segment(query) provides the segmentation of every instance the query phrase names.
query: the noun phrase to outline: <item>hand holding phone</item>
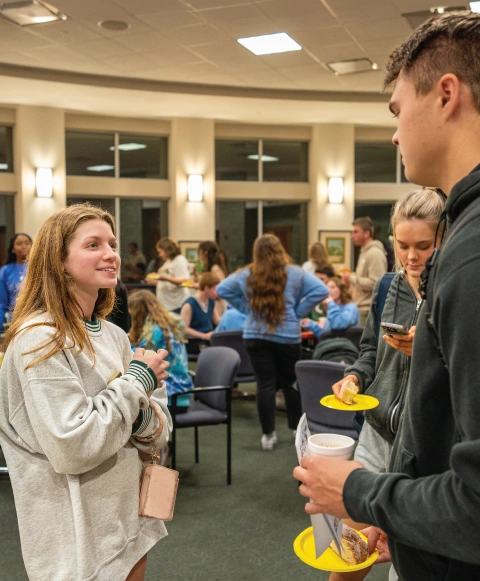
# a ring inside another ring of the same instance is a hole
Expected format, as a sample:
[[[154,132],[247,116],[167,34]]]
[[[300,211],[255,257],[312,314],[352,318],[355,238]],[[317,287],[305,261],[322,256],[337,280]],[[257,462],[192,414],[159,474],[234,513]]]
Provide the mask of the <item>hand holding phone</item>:
[[[408,327],[394,323],[382,322],[381,321],[380,326],[384,332],[388,335],[400,334],[401,335],[406,335],[410,332],[409,331]]]

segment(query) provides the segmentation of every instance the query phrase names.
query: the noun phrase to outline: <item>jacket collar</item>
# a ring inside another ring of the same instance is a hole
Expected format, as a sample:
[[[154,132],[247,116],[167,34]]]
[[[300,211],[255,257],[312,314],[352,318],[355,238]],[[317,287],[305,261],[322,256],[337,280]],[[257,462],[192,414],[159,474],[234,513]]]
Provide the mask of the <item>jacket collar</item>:
[[[459,181],[453,188],[447,200],[446,207],[446,212],[449,222],[453,222],[474,200],[480,196],[480,163],[466,176]]]

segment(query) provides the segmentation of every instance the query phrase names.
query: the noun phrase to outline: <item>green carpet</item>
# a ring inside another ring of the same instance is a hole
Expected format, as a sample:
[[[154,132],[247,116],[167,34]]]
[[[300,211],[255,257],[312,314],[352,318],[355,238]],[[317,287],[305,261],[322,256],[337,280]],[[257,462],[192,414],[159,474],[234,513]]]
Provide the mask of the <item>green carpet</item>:
[[[233,401],[233,479],[231,487],[226,485],[226,451],[224,426],[204,428],[200,430],[200,464],[194,464],[193,429],[186,429],[178,431],[178,468],[180,472],[180,484],[174,520],[166,525],[170,535],[158,543],[149,553],[146,581],[285,581],[293,579],[323,581],[328,579],[328,574],[306,566],[294,555],[292,546],[294,538],[310,524],[304,509],[305,500],[298,493],[297,483],[291,475],[296,462],[296,457],[292,432],[288,429],[284,413],[277,412],[277,433],[280,441],[273,452],[261,451],[260,442],[261,433],[257,418],[255,401],[237,400]],[[27,581],[22,561],[14,505],[9,480],[0,480],[0,579],[7,581]],[[368,581],[387,581],[389,565],[377,565],[370,574]]]

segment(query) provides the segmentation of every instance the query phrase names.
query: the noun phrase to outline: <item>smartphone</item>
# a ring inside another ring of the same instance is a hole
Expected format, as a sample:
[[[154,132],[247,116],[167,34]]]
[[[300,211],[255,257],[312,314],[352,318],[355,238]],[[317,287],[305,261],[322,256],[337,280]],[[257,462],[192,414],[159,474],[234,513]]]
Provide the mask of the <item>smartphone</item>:
[[[385,322],[380,322],[380,326],[387,335],[399,334],[403,335],[407,335],[409,331],[408,327],[403,326],[398,324]]]

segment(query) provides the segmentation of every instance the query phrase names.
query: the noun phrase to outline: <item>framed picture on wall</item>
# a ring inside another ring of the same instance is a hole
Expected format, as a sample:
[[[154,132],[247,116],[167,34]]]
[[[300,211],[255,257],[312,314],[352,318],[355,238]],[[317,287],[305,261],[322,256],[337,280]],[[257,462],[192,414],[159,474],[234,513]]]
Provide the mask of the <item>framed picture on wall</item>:
[[[198,265],[199,261],[198,254],[198,247],[201,242],[199,241],[180,241],[178,242],[182,255],[185,256],[188,262],[193,264]]]
[[[337,271],[346,268],[351,269],[352,261],[352,255],[351,248],[352,244],[351,239],[351,230],[345,231],[319,231],[318,235],[318,239],[325,247],[329,260]]]

